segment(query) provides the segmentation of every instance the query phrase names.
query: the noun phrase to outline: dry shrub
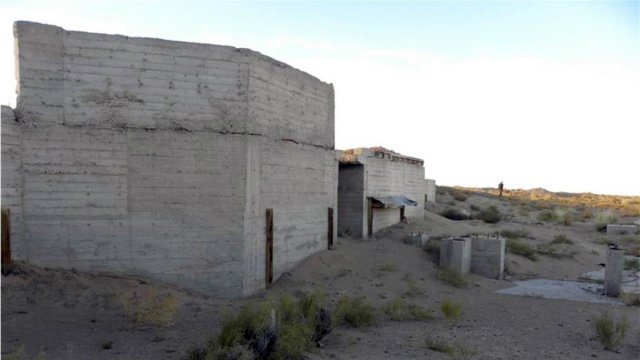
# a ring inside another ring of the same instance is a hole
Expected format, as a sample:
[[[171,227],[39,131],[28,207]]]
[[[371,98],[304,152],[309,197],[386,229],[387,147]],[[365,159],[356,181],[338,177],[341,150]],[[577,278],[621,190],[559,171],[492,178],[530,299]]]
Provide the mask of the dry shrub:
[[[619,347],[624,339],[626,332],[630,326],[626,317],[622,317],[618,319],[614,319],[609,313],[605,311],[600,315],[593,318],[592,322],[598,338],[605,350],[616,351]]]
[[[443,268],[436,273],[436,277],[446,283],[455,287],[460,288],[465,288],[468,286],[468,282],[464,276],[451,269],[447,268]]]
[[[355,328],[358,328],[371,325],[376,322],[376,313],[374,308],[364,297],[352,298],[348,296],[343,296],[338,301],[335,312],[334,321],[335,325],[347,324]]]
[[[533,261],[537,261],[538,260],[535,249],[532,247],[515,239],[507,238],[505,247],[507,252],[514,254],[523,256]]]
[[[450,300],[443,300],[440,307],[441,311],[447,320],[453,321],[457,320],[461,317],[462,313],[462,305],[458,303],[454,302]]]
[[[178,306],[176,298],[170,293],[160,295],[155,287],[150,287],[140,296],[136,293],[128,295],[121,294],[116,297],[122,306],[127,317],[137,326],[166,326],[170,324],[177,313]]]

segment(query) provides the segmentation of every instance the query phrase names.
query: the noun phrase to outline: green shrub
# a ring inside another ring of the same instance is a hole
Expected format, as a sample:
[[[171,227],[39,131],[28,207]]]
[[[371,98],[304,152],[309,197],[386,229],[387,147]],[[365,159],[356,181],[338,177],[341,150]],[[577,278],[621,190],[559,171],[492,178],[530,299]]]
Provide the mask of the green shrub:
[[[280,330],[278,335],[274,353],[268,359],[289,359],[293,360],[298,359],[304,359],[304,355],[313,345],[312,339],[314,331],[309,324],[296,322],[283,325]]]
[[[462,192],[460,191],[453,191],[452,194],[453,198],[458,201],[463,202],[467,200],[467,196]]]
[[[406,279],[407,285],[408,285],[408,289],[403,293],[404,296],[409,297],[413,297],[417,296],[422,295],[426,292],[425,291],[419,288],[413,279]]]
[[[436,277],[446,283],[455,287],[460,288],[464,288],[468,286],[468,282],[464,276],[451,269],[447,268],[443,268],[436,273]]]
[[[395,272],[397,269],[398,268],[396,264],[392,262],[386,262],[379,266],[377,269],[379,272]]]
[[[429,320],[434,318],[429,311],[419,306],[407,303],[401,299],[397,298],[392,300],[385,304],[383,308],[384,313],[389,316],[390,319],[395,321],[416,320]]]
[[[440,308],[443,314],[447,320],[456,320],[460,318],[462,314],[462,305],[458,303],[454,302],[450,300],[443,300],[441,304]]]
[[[563,234],[559,234],[557,235],[556,235],[551,243],[552,244],[566,244],[571,245],[575,243],[565,235]]]
[[[449,208],[447,209],[441,213],[441,216],[454,221],[467,220],[471,217],[467,214],[457,210],[455,209]]]
[[[477,218],[487,223],[493,223],[491,224],[497,223],[502,219],[502,215],[501,213],[496,206],[492,205],[480,211]]]
[[[232,347],[241,344],[246,344],[259,334],[264,332],[271,322],[271,306],[266,302],[259,304],[247,303],[236,316],[225,316],[221,330],[217,338],[217,344],[223,347]]]
[[[538,221],[549,223],[556,223],[560,221],[560,216],[559,218],[558,213],[553,210],[545,209],[547,210],[542,210],[538,215],[537,217]]]
[[[550,257],[559,259],[562,258],[573,258],[578,252],[568,249],[566,245],[562,245],[551,243],[545,245],[537,246],[536,253]]]
[[[629,323],[626,317],[622,317],[616,320],[607,312],[601,313],[601,315],[594,317],[592,322],[598,338],[605,350],[616,351],[622,342],[626,334],[626,332],[629,328]]]
[[[506,241],[506,251],[510,253],[523,256],[533,261],[538,261],[535,250],[530,246],[524,243],[522,243],[517,240],[508,238]]]
[[[449,344],[443,340],[439,339],[434,339],[427,337],[425,340],[425,345],[431,350],[444,353],[449,354],[453,352],[453,346]]]
[[[516,239],[523,238],[528,238],[530,237],[530,233],[529,231],[525,229],[511,230],[505,229],[507,230],[501,230],[500,235],[506,238]]]
[[[624,267],[626,270],[640,271],[640,261],[636,258],[634,259],[629,259],[625,260]]]
[[[358,328],[371,325],[375,322],[376,318],[375,310],[371,304],[364,298],[352,298],[347,296],[343,296],[338,301],[335,312],[334,318],[334,322],[336,325],[345,324],[345,323],[353,327]]]
[[[600,232],[605,231],[608,224],[613,224],[617,223],[617,216],[613,211],[609,210],[601,211],[596,213],[595,220],[595,229]]]

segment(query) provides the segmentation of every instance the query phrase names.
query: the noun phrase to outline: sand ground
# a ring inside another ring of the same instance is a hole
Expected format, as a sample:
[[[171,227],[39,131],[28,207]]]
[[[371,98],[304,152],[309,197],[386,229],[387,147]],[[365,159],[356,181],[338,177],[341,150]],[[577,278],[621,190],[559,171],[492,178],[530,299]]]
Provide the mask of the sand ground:
[[[432,310],[436,320],[397,322],[381,316],[376,325],[364,329],[336,328],[308,357],[319,359],[448,359],[448,355],[430,350],[424,345],[426,337],[460,344],[474,352],[473,359],[640,359],[640,308],[496,294],[496,290],[513,286],[512,280],[537,278],[577,280],[583,272],[599,269],[597,264],[605,262],[605,245],[596,242],[606,236],[595,231],[592,222],[575,222],[570,227],[559,224],[540,224],[535,217],[535,210],[522,209],[506,200],[488,196],[475,195],[462,202],[442,194],[437,204],[428,204],[424,219],[414,219],[408,224],[399,224],[378,233],[369,241],[339,237],[337,249],[314,255],[280,278],[271,288],[242,301],[213,298],[143,279],[22,266],[17,274],[2,277],[2,356],[22,345],[30,357],[42,352],[45,359],[184,359],[188,348],[201,345],[219,330],[223,316],[236,310],[246,302],[309,289],[323,289],[332,302],[343,294],[367,297],[374,305],[381,307],[390,300],[400,298]],[[437,267],[423,249],[404,244],[403,240],[410,232],[421,231],[431,235],[455,235],[501,231],[505,229],[525,229],[531,235],[524,241],[533,245],[549,243],[560,232],[576,243],[568,246],[575,255],[570,258],[554,258],[542,256],[536,262],[511,253],[507,255],[508,274],[501,281],[469,274],[470,286],[460,290],[436,279]],[[142,294],[150,288],[174,295],[178,301],[178,314],[168,327],[135,326],[126,316],[118,298],[124,294]],[[606,310],[617,316],[626,316],[632,325],[618,354],[603,350],[592,328],[591,319]],[[495,205],[506,215],[506,219],[494,225],[475,220],[452,221],[436,215],[448,206],[468,210],[472,204],[480,207]],[[463,317],[453,324],[445,320],[439,310],[439,303],[447,298],[463,304]],[[407,294],[409,287],[417,288],[423,294]],[[102,347],[108,342],[113,344],[108,350]],[[637,234],[629,241],[640,241]]]

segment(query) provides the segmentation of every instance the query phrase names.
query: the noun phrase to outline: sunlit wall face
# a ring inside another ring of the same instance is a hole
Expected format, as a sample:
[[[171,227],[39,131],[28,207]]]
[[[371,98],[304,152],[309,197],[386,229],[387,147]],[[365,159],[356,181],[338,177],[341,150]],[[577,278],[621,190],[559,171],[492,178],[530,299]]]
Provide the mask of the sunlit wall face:
[[[70,29],[232,45],[252,48],[334,83],[336,91],[336,142],[338,149],[379,145],[425,159],[426,177],[437,179],[440,185],[495,186],[503,179],[506,187],[543,187],[554,190],[640,195],[640,173],[637,169],[640,108],[636,103],[640,95],[640,8],[637,1],[593,2],[427,2],[398,4],[388,3],[240,3],[168,2],[159,6],[153,2],[3,1],[0,13],[0,103],[15,105],[12,22],[19,19],[50,23]]]

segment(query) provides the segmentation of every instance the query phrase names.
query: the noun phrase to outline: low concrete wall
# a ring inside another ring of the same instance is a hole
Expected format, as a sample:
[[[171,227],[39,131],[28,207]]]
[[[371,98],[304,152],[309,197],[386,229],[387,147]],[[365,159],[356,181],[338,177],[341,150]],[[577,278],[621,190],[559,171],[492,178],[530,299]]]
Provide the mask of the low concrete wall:
[[[471,268],[472,246],[470,238],[449,238],[441,241],[440,250],[440,267],[448,268],[460,274],[464,274],[470,272]]]
[[[496,279],[501,278],[504,270],[505,252],[505,239],[501,237],[497,238],[485,237],[473,237],[471,240],[472,244],[471,257],[471,272],[488,278],[492,278]]]

